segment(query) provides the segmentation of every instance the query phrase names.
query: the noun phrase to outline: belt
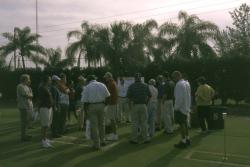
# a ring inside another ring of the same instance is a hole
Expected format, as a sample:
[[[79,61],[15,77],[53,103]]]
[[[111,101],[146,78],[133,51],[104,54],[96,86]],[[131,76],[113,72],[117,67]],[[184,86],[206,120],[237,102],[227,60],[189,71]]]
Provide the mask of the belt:
[[[126,98],[128,97],[123,97],[119,96],[119,98]]]
[[[104,102],[94,102],[92,103],[88,103],[91,104],[104,104]]]

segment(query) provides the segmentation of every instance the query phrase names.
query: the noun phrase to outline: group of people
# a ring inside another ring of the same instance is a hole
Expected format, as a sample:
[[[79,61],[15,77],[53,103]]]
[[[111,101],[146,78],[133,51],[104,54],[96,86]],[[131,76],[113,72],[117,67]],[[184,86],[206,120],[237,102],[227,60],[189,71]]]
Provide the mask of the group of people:
[[[182,73],[178,71],[174,71],[171,76],[167,71],[155,79],[150,79],[147,84],[142,81],[142,77],[140,73],[136,73],[134,77],[134,83],[127,85],[122,77],[119,80],[119,84],[115,83],[112,73],[108,72],[103,76],[105,83],[98,82],[95,75],[88,75],[86,79],[82,76],[78,76],[76,85],[70,82],[67,85],[67,79],[65,74],[49,76],[43,77],[42,81],[38,88],[37,105],[39,111],[42,128],[42,146],[46,148],[52,147],[51,141],[47,138],[47,131],[51,127],[52,137],[59,137],[66,132],[66,120],[70,118],[70,111],[73,111],[74,115],[77,120],[79,129],[82,131],[88,119],[90,123],[90,137],[93,142],[93,148],[97,150],[106,145],[108,140],[115,141],[120,140],[117,132],[118,124],[122,122],[131,123],[131,135],[129,140],[131,144],[149,143],[154,135],[156,130],[164,129],[164,134],[170,134],[174,133],[174,127],[175,123],[179,124],[180,129],[181,141],[174,146],[178,148],[186,148],[190,143],[190,139],[188,131],[188,126],[189,114],[191,110],[191,90],[190,83],[182,77]],[[20,79],[21,83],[17,87],[17,93],[18,107],[20,111],[21,125],[21,141],[28,141],[31,137],[26,134],[26,130],[29,125],[30,116],[33,110],[33,102],[32,104],[33,94],[30,85],[31,83],[29,75],[23,74]],[[199,86],[196,93],[196,102],[198,106],[198,112],[201,128],[205,133],[206,129],[205,120],[208,120],[208,110],[214,95],[214,91],[211,86],[207,85],[204,76],[198,79]]]

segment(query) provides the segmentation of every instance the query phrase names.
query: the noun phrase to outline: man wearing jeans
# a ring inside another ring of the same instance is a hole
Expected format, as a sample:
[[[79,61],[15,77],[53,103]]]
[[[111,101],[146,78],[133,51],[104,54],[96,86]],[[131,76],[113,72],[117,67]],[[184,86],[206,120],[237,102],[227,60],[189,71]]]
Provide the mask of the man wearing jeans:
[[[21,82],[17,87],[17,97],[18,107],[20,112],[21,128],[21,141],[29,141],[31,137],[31,136],[26,135],[26,130],[30,120],[29,121],[30,116],[28,115],[30,114],[29,111],[31,111],[33,109],[33,105],[32,101],[33,95],[31,90],[29,86],[30,82],[30,76],[27,74],[23,74],[22,76],[21,74],[20,82]]]
[[[150,137],[154,137],[153,136],[155,132],[155,117],[157,108],[157,104],[158,90],[155,88],[156,82],[154,79],[150,79],[149,82],[149,89],[152,96],[151,97],[148,104],[148,115],[149,135]]]
[[[172,134],[174,129],[174,105],[173,107],[174,93],[175,83],[171,80],[168,73],[166,71],[164,74],[165,79],[166,79],[164,87],[163,103],[163,107],[162,112],[164,124],[164,133],[167,134]]]

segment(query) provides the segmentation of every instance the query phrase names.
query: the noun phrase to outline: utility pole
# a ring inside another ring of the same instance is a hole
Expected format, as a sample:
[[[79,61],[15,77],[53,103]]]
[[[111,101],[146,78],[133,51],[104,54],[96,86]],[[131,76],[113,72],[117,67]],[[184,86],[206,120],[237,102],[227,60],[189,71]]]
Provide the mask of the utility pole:
[[[38,0],[36,0],[36,35],[38,35]],[[37,46],[39,42],[38,39],[38,38],[37,36],[36,42]],[[36,51],[36,55],[38,58],[38,51]],[[37,67],[38,67],[36,62],[35,64],[37,69]]]
[[[16,70],[16,49],[15,47],[14,54],[14,70]],[[14,29],[14,44],[16,40],[16,26]]]

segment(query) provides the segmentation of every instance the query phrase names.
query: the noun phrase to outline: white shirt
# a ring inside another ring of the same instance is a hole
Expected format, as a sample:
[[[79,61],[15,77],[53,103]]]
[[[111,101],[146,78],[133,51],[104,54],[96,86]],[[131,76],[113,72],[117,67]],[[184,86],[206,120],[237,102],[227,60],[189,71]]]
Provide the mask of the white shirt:
[[[179,110],[180,111],[184,114],[187,115],[189,111],[190,113],[191,103],[191,93],[190,86],[189,82],[185,81],[182,79],[179,81],[178,81],[175,87],[174,93],[175,99],[175,104],[174,106],[175,110]]]
[[[158,92],[158,91],[153,85],[149,85],[149,89],[151,94],[150,103],[155,102],[157,102]]]
[[[128,87],[124,85],[126,84],[121,85],[120,83],[118,86],[118,96],[121,97],[126,97],[128,88]]]
[[[98,82],[95,80],[91,81],[89,81],[91,82],[87,85],[83,91],[82,102],[87,103],[95,103],[104,102],[106,98],[110,96],[110,94],[106,86],[102,83]]]

